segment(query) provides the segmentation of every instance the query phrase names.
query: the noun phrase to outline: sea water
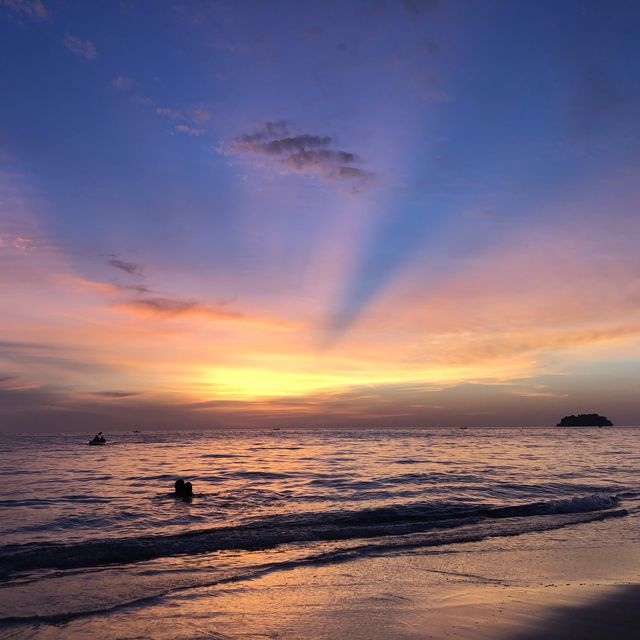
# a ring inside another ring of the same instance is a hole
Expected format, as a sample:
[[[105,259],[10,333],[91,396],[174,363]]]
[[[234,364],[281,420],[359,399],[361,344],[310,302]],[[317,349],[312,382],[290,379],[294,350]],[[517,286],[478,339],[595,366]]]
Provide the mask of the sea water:
[[[167,611],[156,604],[216,585],[239,584],[267,573],[407,552],[432,553],[446,545],[460,545],[580,526],[594,526],[605,520],[629,523],[640,516],[640,428],[530,428],[375,430],[302,430],[111,433],[105,446],[87,447],[90,434],[1,436],[0,450],[0,637],[74,637],[74,622],[139,608]],[[193,483],[195,496],[189,503],[172,497],[173,483],[178,476]]]

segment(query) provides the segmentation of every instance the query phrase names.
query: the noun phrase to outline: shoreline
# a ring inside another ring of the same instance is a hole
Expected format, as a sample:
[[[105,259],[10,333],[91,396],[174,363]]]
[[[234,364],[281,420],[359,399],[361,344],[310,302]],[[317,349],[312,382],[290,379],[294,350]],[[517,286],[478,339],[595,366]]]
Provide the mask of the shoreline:
[[[151,637],[157,640],[184,640],[188,638],[314,640],[554,640],[578,638],[585,640],[635,639],[640,625],[640,543],[636,516],[632,516],[508,538],[498,538],[388,555],[380,554],[342,562],[287,568],[224,584],[190,588],[140,604],[55,624],[12,625],[0,633],[1,638],[32,637],[53,639]],[[206,554],[197,565],[206,571],[218,557]]]

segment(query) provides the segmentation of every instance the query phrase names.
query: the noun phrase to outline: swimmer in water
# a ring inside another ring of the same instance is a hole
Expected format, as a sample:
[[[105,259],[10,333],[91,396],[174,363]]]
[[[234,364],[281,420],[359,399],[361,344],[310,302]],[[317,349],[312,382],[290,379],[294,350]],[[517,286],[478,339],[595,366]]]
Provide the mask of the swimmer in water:
[[[193,497],[193,491],[191,482],[185,482],[183,487],[182,498],[185,501],[190,501]]]
[[[185,482],[182,478],[178,478],[175,482],[174,486],[175,488],[174,492],[172,495],[175,497],[183,497],[184,491]]]

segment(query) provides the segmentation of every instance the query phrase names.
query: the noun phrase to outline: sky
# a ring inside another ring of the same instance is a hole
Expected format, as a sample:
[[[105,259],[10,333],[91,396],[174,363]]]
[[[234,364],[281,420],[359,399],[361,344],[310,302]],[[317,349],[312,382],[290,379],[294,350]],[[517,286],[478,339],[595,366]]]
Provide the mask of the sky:
[[[22,432],[144,428],[477,426],[552,425],[568,414],[600,412],[621,425],[640,424],[640,4],[632,1],[383,0],[209,1],[201,0],[0,0],[0,430]]]

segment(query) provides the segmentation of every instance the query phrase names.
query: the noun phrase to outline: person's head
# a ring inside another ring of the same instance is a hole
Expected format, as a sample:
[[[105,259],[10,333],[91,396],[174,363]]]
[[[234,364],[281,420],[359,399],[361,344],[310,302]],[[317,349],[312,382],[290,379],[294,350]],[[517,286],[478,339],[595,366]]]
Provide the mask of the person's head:
[[[180,478],[175,481],[175,492],[178,493],[182,493],[184,490],[185,484],[184,479]]]
[[[189,497],[193,495],[193,491],[191,482],[186,482],[185,484],[184,482],[183,494],[185,497]]]

